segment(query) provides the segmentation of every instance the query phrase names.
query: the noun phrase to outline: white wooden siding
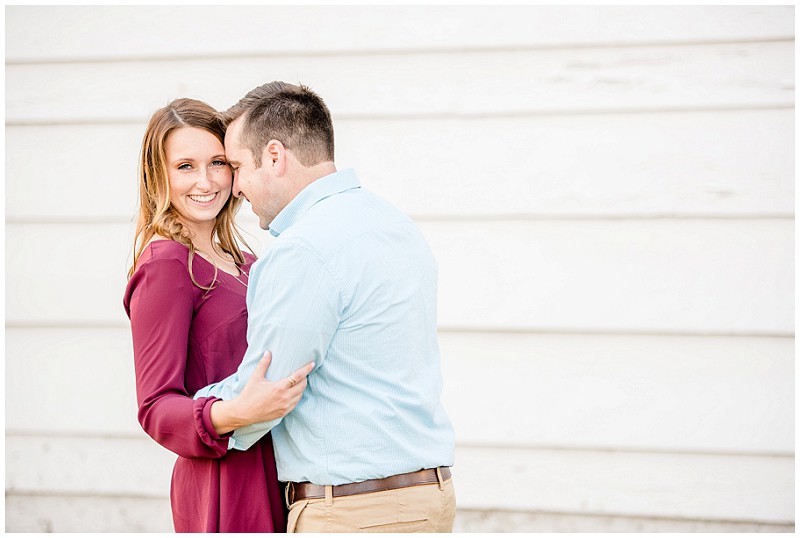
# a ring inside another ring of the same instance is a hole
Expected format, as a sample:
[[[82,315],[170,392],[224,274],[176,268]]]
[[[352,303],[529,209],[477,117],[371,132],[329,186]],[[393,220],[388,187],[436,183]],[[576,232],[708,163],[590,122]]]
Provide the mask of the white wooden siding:
[[[445,383],[443,399],[456,427],[457,530],[548,531],[785,531],[794,529],[794,10],[791,6],[336,6],[147,6],[6,7],[6,530],[73,532],[170,531],[168,492],[172,456],[138,428],[130,337],[121,303],[131,246],[137,152],[148,115],[174,98],[189,95],[226,108],[254,86],[276,78],[307,83],[326,99],[335,117],[338,167],[355,167],[366,185],[411,214],[429,240],[440,265],[439,326]],[[258,251],[271,243],[245,204],[239,220]]]
[[[793,348],[787,338],[742,337],[654,336],[458,332],[442,330],[441,341],[445,379],[444,399],[455,425],[459,443],[471,446],[491,446],[501,439],[501,446],[645,451],[783,455],[793,452],[792,410],[793,404]],[[12,327],[6,331],[6,349],[9,356],[27,358],[6,365],[8,401],[22,400],[36,381],[50,388],[6,416],[6,427],[19,434],[34,435],[46,432],[59,435],[134,436],[142,433],[137,422],[129,331],[122,325],[110,327],[88,323],[76,328]],[[74,398],[75,384],[59,382],[76,377],[76,372],[96,372],[97,381],[82,387],[83,398]],[[525,409],[512,420],[496,420],[498,409]],[[494,403],[488,406],[486,400],[469,395],[491,394]],[[86,401],[103,402],[102,406],[86,410]]]
[[[460,489],[459,505],[463,508],[524,510],[534,506],[544,512],[669,517],[783,523],[793,518],[793,502],[772,502],[775,488],[791,489],[794,482],[793,461],[789,458],[631,452],[496,448],[491,450],[462,446],[458,452],[458,473],[454,479]],[[65,494],[118,495],[122,493],[137,497],[153,497],[166,494],[169,489],[170,469],[174,456],[148,439],[20,436],[6,443],[6,462],[16,469],[11,480],[7,479],[7,488],[23,491],[54,490]],[[61,453],[76,454],[75,465],[65,466],[51,455]],[[688,507],[683,498],[674,494],[675,490],[692,491],[694,502]],[[525,488],[491,487],[492,483],[513,484],[518,482],[526,484]]]
[[[35,20],[37,24],[7,24],[6,57],[15,62],[102,60],[137,58],[191,57],[298,54],[307,51],[328,53],[390,51],[534,48],[620,44],[636,45],[658,43],[771,41],[794,39],[793,11],[790,7],[740,6],[708,6],[688,8],[677,6],[572,6],[562,7],[544,6],[464,7],[430,6],[423,9],[406,6],[339,6],[321,9],[317,6],[273,7],[238,6],[236,10],[192,5],[191,12],[180,7],[152,7],[148,9],[100,6],[8,8],[9,20],[25,22]],[[245,20],[252,31],[237,31],[233,40],[226,30],[239,28]],[[71,19],[80,23],[71,25],[63,23]],[[129,30],[120,32],[121,23]]]
[[[793,113],[792,109],[763,110],[527,117],[429,118],[381,120],[344,119],[336,123],[338,161],[356,167],[364,182],[417,218],[492,217],[551,217],[758,216],[790,217],[794,211],[793,152]],[[138,150],[143,132],[141,123],[7,126],[6,176],[10,178],[38,177],[38,189],[33,190],[23,181],[6,182],[6,216],[13,220],[102,219],[122,221],[135,211],[137,185],[131,179],[138,162]],[[85,164],[79,164],[86,148],[101,148],[92,152],[92,197],[74,186],[87,178]],[[429,165],[406,170],[409,156],[422,154]],[[39,174],[36,169],[45,163],[53,167],[72,162],[57,174]]]
[[[787,219],[688,220],[671,221],[657,220],[457,221],[421,221],[421,226],[440,262],[439,323],[443,328],[500,329],[548,331],[707,333],[790,335],[793,327],[793,305],[785,293],[792,288],[792,225]],[[129,224],[64,223],[56,227],[51,224],[11,223],[6,225],[8,250],[19,254],[7,259],[7,275],[16,285],[6,290],[6,310],[9,320],[22,323],[99,323],[127,320],[121,306],[121,292],[125,284],[125,269],[131,258]],[[58,266],[59,279],[53,278],[54,267],[47,263],[29,263],[46,252],[56,260],[71,260]],[[256,241],[264,234],[247,226]],[[93,255],[101,247],[104,256]]]
[[[662,110],[791,107],[793,103],[793,76],[791,70],[793,41],[665,46],[577,48],[538,50],[393,53],[285,56],[145,61],[12,64],[6,66],[6,115],[9,122],[77,122],[139,119],[177,95],[196,95],[221,108],[240,99],[239,84],[251,88],[263,83],[266,72],[271,80],[301,81],[314,80],[313,89],[324,95],[335,117],[481,116],[492,115],[601,113]],[[237,85],[221,82],[236,73]],[[89,88],[94,99],[81,99]]]

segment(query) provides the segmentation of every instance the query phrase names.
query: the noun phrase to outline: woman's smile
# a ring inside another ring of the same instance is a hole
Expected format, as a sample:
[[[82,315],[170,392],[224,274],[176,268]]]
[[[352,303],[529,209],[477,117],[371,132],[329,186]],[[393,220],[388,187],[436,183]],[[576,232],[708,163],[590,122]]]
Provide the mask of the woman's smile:
[[[220,212],[224,207],[231,195],[232,179],[232,171],[226,160],[222,142],[211,132],[196,127],[182,127],[170,132],[165,141],[165,154],[168,165],[168,176],[171,204],[180,217],[181,222],[195,233],[200,229],[212,229]]]
[[[199,204],[204,206],[211,205],[218,195],[219,191],[215,192],[206,194],[189,194],[188,197],[195,202]]]

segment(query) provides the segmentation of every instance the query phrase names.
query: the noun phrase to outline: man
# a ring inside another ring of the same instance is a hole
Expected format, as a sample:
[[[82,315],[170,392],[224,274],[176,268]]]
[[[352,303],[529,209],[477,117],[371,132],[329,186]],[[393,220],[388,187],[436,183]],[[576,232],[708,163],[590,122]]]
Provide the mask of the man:
[[[273,358],[266,377],[281,380],[312,359],[317,365],[295,410],[280,419],[235,430],[229,446],[243,451],[271,429],[280,481],[287,481],[288,532],[353,532],[358,530],[396,532],[451,532],[455,511],[455,496],[449,468],[453,462],[454,432],[439,399],[442,385],[436,327],[437,265],[416,224],[391,205],[361,188],[354,170],[337,171],[334,162],[334,138],[331,116],[324,102],[306,87],[274,81],[254,89],[222,115],[226,123],[225,154],[234,171],[233,195],[247,197],[262,226],[277,239],[250,271],[248,295],[248,350],[236,375],[202,390],[198,395],[234,399],[254,371],[264,349],[272,350]]]

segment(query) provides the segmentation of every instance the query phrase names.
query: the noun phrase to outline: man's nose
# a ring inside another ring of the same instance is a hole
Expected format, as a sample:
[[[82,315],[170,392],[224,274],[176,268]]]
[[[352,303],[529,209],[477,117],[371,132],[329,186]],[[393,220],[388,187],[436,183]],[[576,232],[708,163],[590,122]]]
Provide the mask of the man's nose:
[[[233,196],[239,198],[242,196],[242,192],[240,188],[239,189],[238,176],[238,171],[234,171],[233,173],[233,177],[232,192]]]

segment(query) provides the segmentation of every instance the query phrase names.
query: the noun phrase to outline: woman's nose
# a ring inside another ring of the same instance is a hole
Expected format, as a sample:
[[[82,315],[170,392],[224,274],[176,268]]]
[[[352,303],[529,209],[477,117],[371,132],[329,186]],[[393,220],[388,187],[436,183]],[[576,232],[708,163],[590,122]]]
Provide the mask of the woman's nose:
[[[201,189],[206,190],[210,189],[211,183],[208,170],[201,168],[198,173],[198,175],[196,183],[197,187]]]

